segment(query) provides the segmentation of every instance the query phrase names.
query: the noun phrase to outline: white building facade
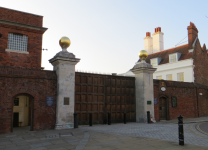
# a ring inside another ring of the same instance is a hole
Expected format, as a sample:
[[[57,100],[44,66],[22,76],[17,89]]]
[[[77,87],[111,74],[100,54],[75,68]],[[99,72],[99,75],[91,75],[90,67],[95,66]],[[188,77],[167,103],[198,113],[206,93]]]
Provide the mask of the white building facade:
[[[153,79],[157,79],[170,80],[175,81],[190,82],[194,82],[194,70],[193,59],[185,59],[187,60],[176,61],[178,62],[164,64],[155,66],[153,67],[157,68],[157,70],[153,75]]]
[[[152,33],[153,37],[151,37],[151,33],[149,32],[146,33],[146,37],[144,39],[144,49],[148,52],[148,56],[146,60],[146,62],[150,64],[155,68],[157,68],[157,69],[153,74],[153,79],[167,80],[185,82],[194,82],[194,68],[192,56],[193,49],[189,49],[188,44],[183,45],[169,49],[164,50],[164,40],[163,35],[165,34],[161,32],[161,28],[159,27],[155,29],[155,33]],[[134,74],[130,71],[127,72],[119,75],[128,76],[134,76]],[[195,42],[194,42],[193,47],[194,49],[195,43]]]

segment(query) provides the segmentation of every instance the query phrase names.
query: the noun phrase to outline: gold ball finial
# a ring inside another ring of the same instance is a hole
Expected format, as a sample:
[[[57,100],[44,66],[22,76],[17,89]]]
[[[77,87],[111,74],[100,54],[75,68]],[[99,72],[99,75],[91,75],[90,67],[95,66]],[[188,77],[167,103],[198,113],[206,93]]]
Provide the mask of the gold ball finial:
[[[141,60],[145,60],[148,56],[148,54],[146,50],[141,50],[139,54],[139,56]]]
[[[62,48],[62,49],[66,49],[70,46],[71,42],[69,38],[64,36],[59,40],[59,43]]]

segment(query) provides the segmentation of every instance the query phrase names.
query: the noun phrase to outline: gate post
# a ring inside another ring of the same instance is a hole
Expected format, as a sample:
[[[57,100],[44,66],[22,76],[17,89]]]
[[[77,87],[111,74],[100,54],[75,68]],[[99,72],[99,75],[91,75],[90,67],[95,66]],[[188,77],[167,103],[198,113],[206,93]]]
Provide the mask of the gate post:
[[[111,114],[112,113],[108,112],[108,125],[111,125]]]
[[[149,64],[145,62],[145,58],[146,59],[148,55],[146,50],[141,50],[143,51],[140,51],[139,55],[141,62],[137,62],[133,68],[131,70],[135,75],[135,84],[136,102],[136,122],[147,122],[147,117],[146,112],[149,111],[152,118],[154,118],[154,102],[153,98],[154,98],[153,79],[153,74],[156,70],[156,68],[153,68],[152,65]]]
[[[147,111],[147,123],[151,123],[150,115],[150,111]]]
[[[57,97],[56,116],[56,120],[55,129],[66,129],[73,128],[74,120],[73,118],[75,102],[74,96],[75,98],[75,65],[81,60],[77,58],[76,58],[74,54],[67,51],[67,49],[70,45],[71,42],[70,42],[69,38],[65,37],[62,37],[59,42],[60,46],[62,47],[62,51],[58,53],[51,59],[48,61],[54,66],[52,70],[56,71],[57,79]]]
[[[92,113],[90,113],[89,116],[89,126],[92,126]]]
[[[178,117],[178,127],[179,141],[179,145],[184,145],[184,136],[183,123],[183,118],[180,114]]]
[[[126,124],[126,112],[124,112],[124,124]]]
[[[74,128],[78,128],[77,113],[74,113]]]

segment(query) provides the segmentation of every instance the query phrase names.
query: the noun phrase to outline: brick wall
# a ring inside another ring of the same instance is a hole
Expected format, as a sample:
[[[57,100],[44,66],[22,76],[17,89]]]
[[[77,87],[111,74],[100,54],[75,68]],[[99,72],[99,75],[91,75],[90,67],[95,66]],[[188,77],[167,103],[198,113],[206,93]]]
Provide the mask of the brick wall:
[[[0,39],[0,66],[14,66],[28,68],[36,68],[40,69],[41,67],[42,44],[42,36],[45,30],[37,30],[33,28],[29,28],[16,25],[9,25],[4,23],[0,23],[0,34],[1,32],[2,36]],[[15,22],[19,22],[24,23],[28,25],[33,25],[42,27],[42,17],[17,11],[12,10],[3,8],[0,7],[0,19],[9,20]],[[27,50],[30,54],[25,54],[5,51],[8,47],[8,34],[10,33],[16,33],[26,35],[28,38]]]
[[[18,30],[10,28],[2,27],[0,24],[0,32],[2,35],[2,37],[0,39],[0,66],[13,66],[29,68],[41,68],[41,62],[42,44],[42,34],[30,32],[22,30]],[[27,50],[29,53],[30,54],[25,54],[10,52],[6,52],[8,41],[8,33],[20,33],[28,36],[28,46]]]
[[[33,125],[33,129],[36,130],[49,129],[53,129],[55,125],[56,117],[55,119],[56,107],[56,90],[57,85],[56,74],[54,71],[46,71],[34,69],[24,69],[16,67],[0,67],[0,126],[1,124],[0,133],[11,132],[12,125],[13,107],[13,98],[19,94],[27,94],[33,97],[34,101]],[[46,106],[46,97],[49,96],[54,97],[55,101],[55,106]]]
[[[208,56],[205,44],[203,49],[202,47],[201,49],[201,46],[199,40],[197,40],[195,48],[193,53],[194,65],[195,65],[194,70],[195,83],[197,83],[201,84],[206,85],[208,86],[208,69],[207,71],[206,67],[208,64]]]
[[[192,56],[193,61],[193,65],[196,66],[192,69],[194,69],[194,78],[195,78],[194,82],[200,84],[207,85],[208,87],[208,70],[206,69],[205,69],[208,64],[208,56],[206,47],[205,43],[202,48],[201,46],[200,41],[198,37],[198,30],[194,24],[193,23],[189,23],[191,24],[187,27],[188,33],[188,45],[189,49],[194,49]],[[197,41],[196,39],[197,37]],[[193,46],[194,44],[194,48]]]
[[[1,7],[0,8],[0,19],[7,20],[15,22],[17,22],[25,24],[37,26],[42,27],[43,17],[38,15],[31,14],[19,11],[14,10]]]
[[[159,113],[159,101],[160,97],[165,97],[167,101],[168,105],[167,104],[168,109],[168,113],[167,119],[177,119],[178,116],[181,115],[186,118],[192,118],[197,117],[208,116],[208,88],[205,86],[193,83],[182,82],[172,81],[158,80],[154,80],[154,98],[157,98],[157,102],[158,102],[155,106],[155,117],[156,121],[160,121]],[[171,97],[173,96],[177,97],[177,107],[172,107]],[[166,88],[166,91],[161,91],[162,83],[163,82]],[[201,96],[200,93],[204,93]],[[198,113],[199,110],[199,115]]]
[[[207,116],[208,116],[208,89],[202,88],[198,88],[198,94],[199,92],[198,101],[199,115],[200,117]]]

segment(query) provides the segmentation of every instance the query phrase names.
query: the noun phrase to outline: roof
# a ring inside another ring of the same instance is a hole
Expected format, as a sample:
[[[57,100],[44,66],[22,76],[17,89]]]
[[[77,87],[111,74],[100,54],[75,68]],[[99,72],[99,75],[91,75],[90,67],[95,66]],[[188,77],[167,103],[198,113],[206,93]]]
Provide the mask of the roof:
[[[157,53],[149,54],[145,61],[148,63],[150,63],[150,59],[157,58],[161,58],[161,60],[159,64],[158,65],[169,63],[169,54],[177,53],[181,53],[181,58],[180,56],[179,61],[182,60],[193,58],[192,57],[193,52],[188,52],[188,44],[184,44],[186,45],[183,45],[169,49],[158,52]]]

